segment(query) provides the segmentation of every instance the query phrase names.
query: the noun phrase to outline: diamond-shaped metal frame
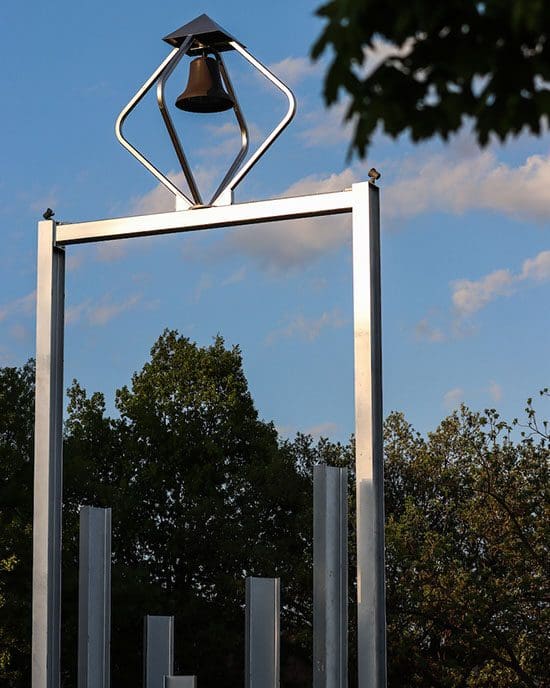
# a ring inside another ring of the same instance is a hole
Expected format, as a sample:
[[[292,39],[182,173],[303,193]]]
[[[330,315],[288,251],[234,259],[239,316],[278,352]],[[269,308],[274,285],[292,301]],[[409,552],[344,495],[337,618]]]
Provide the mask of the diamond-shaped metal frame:
[[[116,136],[120,143],[164,185],[176,198],[177,206],[185,208],[221,205],[230,205],[233,201],[233,191],[293,119],[296,109],[296,100],[291,90],[264,65],[248,52],[245,47],[228,34],[222,33],[226,40],[214,47],[209,46],[204,34],[185,34],[177,40],[178,44],[147,80],[123,109],[117,119],[115,127]],[[184,55],[195,54],[199,46],[214,55],[220,69],[220,73],[227,91],[232,96],[234,103],[233,109],[241,132],[241,146],[239,152],[210,200],[205,204],[198,188],[164,99],[165,84]],[[289,105],[286,114],[243,165],[243,161],[248,151],[249,134],[245,119],[241,110],[224,62],[220,54],[221,50],[235,50],[279,89],[287,97]],[[177,157],[189,187],[192,200],[124,137],[122,130],[125,120],[147,93],[157,83],[157,103]],[[172,34],[165,39],[173,45],[177,42],[171,39]],[[221,29],[207,17],[203,15],[216,28]]]

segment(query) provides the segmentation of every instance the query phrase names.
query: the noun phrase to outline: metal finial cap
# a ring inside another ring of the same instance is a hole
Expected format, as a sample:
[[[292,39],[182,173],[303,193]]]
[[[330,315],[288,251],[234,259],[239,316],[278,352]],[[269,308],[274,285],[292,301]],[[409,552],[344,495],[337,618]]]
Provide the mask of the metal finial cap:
[[[200,53],[204,47],[212,48],[219,52],[233,49],[229,42],[236,41],[234,37],[205,14],[203,14],[163,38],[164,41],[175,47],[181,46],[185,39],[191,36],[196,39],[187,51],[189,55]]]

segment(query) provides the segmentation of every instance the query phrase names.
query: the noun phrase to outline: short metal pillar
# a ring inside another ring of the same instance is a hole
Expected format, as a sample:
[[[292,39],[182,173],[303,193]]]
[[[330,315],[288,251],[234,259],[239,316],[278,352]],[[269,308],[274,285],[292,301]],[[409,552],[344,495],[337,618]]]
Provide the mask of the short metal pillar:
[[[313,688],[346,688],[348,684],[347,640],[348,630],[348,549],[347,542],[348,532],[347,469],[323,465],[316,465],[313,470],[314,482],[313,568]]]
[[[356,489],[357,547],[358,685],[361,688],[386,688],[386,632],[385,609],[383,435],[382,398],[381,299],[380,274],[380,234],[379,189],[370,182],[352,185],[353,201],[352,226],[355,386]]]
[[[164,681],[164,688],[197,688],[197,676],[165,676]]]
[[[174,642],[174,616],[146,616],[144,627],[145,640],[144,645],[144,688],[164,688],[165,678],[173,675]]]
[[[64,332],[64,277],[65,255],[64,249],[55,247],[56,223],[50,219],[38,223],[36,366],[34,493],[33,544],[32,661],[32,688],[59,688],[60,676],[61,571],[62,491],[63,338]]]
[[[280,578],[267,578],[247,577],[246,582],[245,656],[245,688],[279,688],[280,682]]]
[[[83,506],[80,511],[79,610],[78,655],[78,688],[110,688],[111,581],[111,509],[98,508]]]

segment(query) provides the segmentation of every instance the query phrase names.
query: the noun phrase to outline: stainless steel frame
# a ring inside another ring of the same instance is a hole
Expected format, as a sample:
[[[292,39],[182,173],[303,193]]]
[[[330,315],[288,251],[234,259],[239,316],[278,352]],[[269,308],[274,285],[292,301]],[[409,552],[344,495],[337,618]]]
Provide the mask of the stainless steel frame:
[[[348,213],[352,215],[355,381],[355,414],[357,501],[357,543],[359,688],[385,688],[386,679],[384,572],[384,537],[380,292],[379,189],[370,183],[358,183],[346,191],[218,207],[200,208],[160,214],[69,224],[57,224],[52,220],[38,223],[38,252],[35,461],[33,599],[33,669],[32,688],[59,688],[59,644],[60,620],[62,419],[64,248],[72,244],[257,224],[268,222]]]
[[[184,152],[164,98],[165,84],[182,58],[186,55],[187,50],[194,39],[190,35],[179,47],[175,48],[153,73],[123,109],[115,124],[116,137],[123,146],[171,192],[175,195],[178,207],[186,209],[192,206],[203,206],[203,200]],[[241,136],[241,147],[236,157],[207,205],[230,205],[233,201],[233,191],[288,125],[294,116],[296,109],[296,100],[290,89],[265,66],[254,57],[238,41],[230,41],[229,45],[281,91],[287,97],[289,104],[286,114],[244,165],[240,167],[248,151],[249,137],[248,128],[223,60],[220,54],[214,50],[208,50],[216,55],[223,81],[234,102],[234,110]],[[126,119],[156,82],[157,84],[157,103],[177,157],[190,189],[193,201],[159,170],[124,137],[122,129]]]

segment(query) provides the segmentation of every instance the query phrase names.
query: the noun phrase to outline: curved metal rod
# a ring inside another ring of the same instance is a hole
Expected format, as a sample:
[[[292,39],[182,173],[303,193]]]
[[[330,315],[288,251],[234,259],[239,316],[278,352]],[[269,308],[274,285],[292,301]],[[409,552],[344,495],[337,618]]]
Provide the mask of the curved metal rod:
[[[185,53],[193,37],[189,37],[180,48],[180,54],[166,66],[159,79],[156,92],[158,105],[173,146],[189,187],[191,193],[196,204],[202,205],[203,202],[193,174],[182,147],[165,102],[164,95],[165,85],[167,80],[171,75]]]
[[[228,181],[231,180],[239,168],[248,151],[249,141],[249,133],[247,125],[227,70],[224,62],[220,54],[215,52],[216,57],[224,83],[229,94],[233,98],[234,104],[233,109],[240,129],[241,137],[241,148],[234,161],[213,195],[210,201],[209,205],[213,205],[216,200],[219,200],[227,186]]]
[[[171,60],[175,58],[177,53],[186,45],[185,43],[179,48],[175,48],[148,79],[124,108],[119,115],[115,124],[115,133],[118,140],[121,144],[126,149],[142,164],[170,191],[177,197],[179,197],[189,208],[193,205],[192,201],[146,158],[133,146],[126,140],[122,132],[122,127],[127,117],[150,89],[163,71],[170,64]]]
[[[293,118],[296,111],[296,100],[290,89],[281,81],[266,67],[255,58],[236,41],[231,41],[230,45],[269,80],[286,95],[289,102],[289,107],[287,112],[281,121],[274,129],[245,164],[226,185],[213,202],[214,205],[218,197],[224,193],[233,189],[241,182],[244,177],[284,130]]]

